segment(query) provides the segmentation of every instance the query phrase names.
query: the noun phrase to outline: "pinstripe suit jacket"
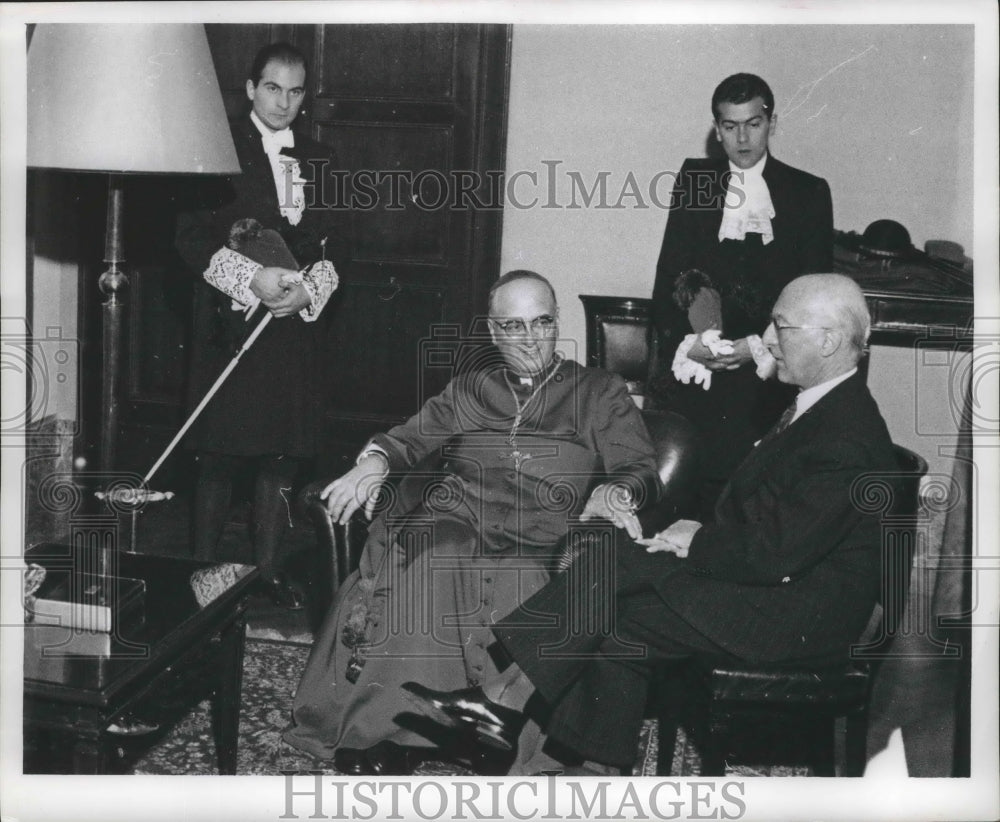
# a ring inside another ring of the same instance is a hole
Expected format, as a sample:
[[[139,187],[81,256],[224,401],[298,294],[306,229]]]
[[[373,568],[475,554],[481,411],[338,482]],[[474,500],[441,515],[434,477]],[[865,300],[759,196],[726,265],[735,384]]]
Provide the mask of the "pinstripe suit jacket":
[[[884,477],[897,470],[889,432],[861,374],[856,374],[830,391],[781,434],[763,440],[735,472],[716,505],[716,521],[700,529],[693,540],[682,573],[669,575],[653,584],[666,603],[695,628],[734,655],[755,662],[798,661],[841,655],[860,636],[879,594],[882,546],[879,512],[866,511],[862,491],[866,478]]]

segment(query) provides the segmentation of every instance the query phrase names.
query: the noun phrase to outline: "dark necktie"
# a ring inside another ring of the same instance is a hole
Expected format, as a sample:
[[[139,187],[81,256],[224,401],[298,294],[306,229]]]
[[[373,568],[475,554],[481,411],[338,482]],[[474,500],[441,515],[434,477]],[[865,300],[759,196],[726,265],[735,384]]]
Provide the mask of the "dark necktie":
[[[775,434],[780,433],[792,423],[797,407],[797,401],[793,401],[785,410],[782,414],[775,426],[774,431]]]
[[[762,439],[759,444],[771,439],[781,433],[790,425],[795,414],[797,406],[797,398],[784,411],[774,426]]]

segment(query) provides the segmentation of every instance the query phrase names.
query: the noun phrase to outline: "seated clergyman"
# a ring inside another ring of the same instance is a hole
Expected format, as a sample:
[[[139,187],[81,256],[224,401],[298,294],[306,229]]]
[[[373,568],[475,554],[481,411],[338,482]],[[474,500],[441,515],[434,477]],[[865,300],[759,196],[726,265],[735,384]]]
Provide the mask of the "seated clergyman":
[[[763,340],[777,361],[777,378],[800,389],[794,404],[753,450],[725,486],[709,525],[682,519],[652,538],[632,541],[617,531],[615,597],[590,597],[584,583],[592,579],[594,552],[583,552],[570,572],[554,575],[550,582],[492,628],[491,654],[502,671],[474,688],[450,692],[434,689],[421,677],[403,685],[417,705],[440,724],[473,730],[482,743],[503,749],[516,746],[528,698],[537,693],[549,710],[545,731],[598,771],[631,767],[645,703],[649,667],[622,649],[637,649],[645,662],[695,656],[710,661],[821,666],[848,660],[849,646],[858,640],[876,604],[881,580],[881,528],[878,516],[857,506],[851,492],[855,482],[869,474],[891,475],[897,464],[887,428],[857,366],[869,334],[870,321],[863,293],[851,279],[831,273],[797,277],[780,293]],[[612,627],[588,632],[567,632],[565,618],[540,625],[539,615],[564,614],[569,608],[587,607],[593,625]]]
[[[641,536],[635,509],[660,494],[653,447],[642,419],[621,377],[565,359],[558,352],[558,307],[550,283],[531,271],[513,271],[497,279],[489,296],[489,329],[497,353],[457,376],[409,421],[373,438],[350,471],[323,490],[331,517],[342,524],[361,508],[371,517],[379,488],[388,474],[404,474],[390,508],[374,520],[357,571],[341,586],[317,639],[294,702],[294,726],[285,733],[286,741],[323,759],[333,758],[338,771],[349,773],[407,773],[422,755],[443,756],[424,735],[395,721],[410,708],[400,684],[414,678],[444,690],[474,685],[497,673],[486,651],[490,625],[546,582],[572,520],[606,519],[635,539]],[[412,469],[433,452],[443,456],[432,477]]]

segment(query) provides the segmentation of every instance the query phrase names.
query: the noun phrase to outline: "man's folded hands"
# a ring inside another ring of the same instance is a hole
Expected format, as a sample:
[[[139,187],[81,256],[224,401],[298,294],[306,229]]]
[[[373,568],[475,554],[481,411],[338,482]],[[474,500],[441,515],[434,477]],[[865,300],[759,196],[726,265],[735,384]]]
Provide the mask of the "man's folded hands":
[[[702,524],[696,521],[682,519],[675,522],[666,529],[649,538],[639,538],[635,541],[645,546],[648,553],[667,552],[674,554],[681,558],[687,557],[690,544],[696,532],[701,528]]]

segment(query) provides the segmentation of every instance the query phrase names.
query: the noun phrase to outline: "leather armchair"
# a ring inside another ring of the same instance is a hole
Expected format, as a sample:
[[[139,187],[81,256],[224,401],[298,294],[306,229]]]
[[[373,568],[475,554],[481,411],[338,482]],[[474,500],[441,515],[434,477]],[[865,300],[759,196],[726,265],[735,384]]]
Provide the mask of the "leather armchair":
[[[700,776],[724,776],[732,742],[739,748],[740,734],[733,732],[742,725],[746,739],[746,719],[753,719],[752,731],[777,734],[780,751],[758,745],[756,753],[769,759],[783,753],[809,765],[816,776],[862,776],[865,767],[870,693],[879,662],[892,653],[891,640],[908,627],[901,624],[907,599],[917,536],[917,524],[921,517],[919,485],[929,466],[921,456],[897,444],[898,488],[890,492],[882,475],[869,477],[871,496],[862,489],[858,496],[882,507],[883,573],[881,594],[871,620],[847,664],[822,670],[770,666],[692,664],[678,668],[665,664],[658,667],[651,694],[659,732],[657,776],[671,776],[678,727],[684,725],[693,733],[701,755]],[[836,762],[838,726],[845,728],[842,761]],[[787,740],[795,741],[795,749],[788,752]]]
[[[639,513],[645,534],[650,535],[679,518],[691,513],[697,487],[698,466],[698,434],[685,418],[673,412],[643,410],[642,414],[656,449],[658,469],[663,488],[661,501]],[[310,620],[315,626],[323,618],[337,588],[357,566],[368,533],[368,522],[359,511],[346,525],[333,524],[319,495],[333,477],[308,484],[299,494],[299,504],[314,527],[320,555],[323,559],[318,578],[312,581],[310,601]],[[433,470],[435,459],[418,466],[419,470]]]

